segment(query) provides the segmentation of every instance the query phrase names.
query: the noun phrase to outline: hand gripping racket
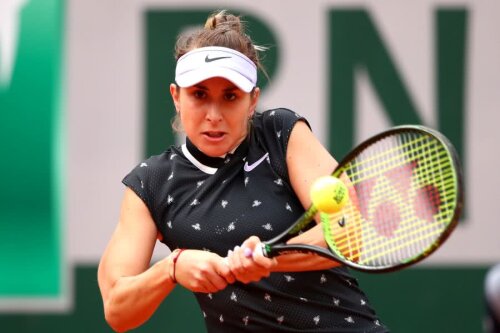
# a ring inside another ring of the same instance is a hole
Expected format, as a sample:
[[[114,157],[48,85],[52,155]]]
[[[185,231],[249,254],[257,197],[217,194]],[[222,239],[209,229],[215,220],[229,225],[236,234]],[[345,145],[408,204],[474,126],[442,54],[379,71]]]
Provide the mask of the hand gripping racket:
[[[350,200],[341,210],[333,214],[320,213],[322,227],[328,249],[305,244],[286,244],[286,240],[304,230],[312,221],[318,210],[313,203],[291,227],[280,235],[261,244],[262,253],[268,257],[291,252],[312,252],[362,271],[375,272],[394,271],[418,262],[429,256],[446,240],[457,224],[462,209],[462,177],[456,152],[448,140],[438,132],[422,126],[398,126],[372,137],[359,145],[342,160],[331,175],[343,179],[348,189]]]

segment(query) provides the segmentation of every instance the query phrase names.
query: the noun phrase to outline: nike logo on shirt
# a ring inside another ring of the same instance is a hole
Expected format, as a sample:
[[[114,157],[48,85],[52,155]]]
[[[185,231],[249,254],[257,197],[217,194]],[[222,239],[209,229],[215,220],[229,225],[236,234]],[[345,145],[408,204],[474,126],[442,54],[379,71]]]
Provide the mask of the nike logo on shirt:
[[[244,170],[247,172],[249,172],[256,168],[259,165],[268,157],[269,153],[267,153],[260,158],[260,159],[255,162],[251,164],[250,165],[247,160],[244,165]]]

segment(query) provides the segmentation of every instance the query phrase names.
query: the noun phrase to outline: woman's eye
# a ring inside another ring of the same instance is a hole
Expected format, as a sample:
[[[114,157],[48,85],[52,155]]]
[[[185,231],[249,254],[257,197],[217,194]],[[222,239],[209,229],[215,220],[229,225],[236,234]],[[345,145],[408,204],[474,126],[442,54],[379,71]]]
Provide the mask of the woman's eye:
[[[232,101],[236,99],[236,94],[232,93],[226,93],[225,95],[225,99],[228,101]]]
[[[204,91],[200,90],[195,90],[193,94],[195,98],[201,99],[205,97],[206,95],[206,93]]]

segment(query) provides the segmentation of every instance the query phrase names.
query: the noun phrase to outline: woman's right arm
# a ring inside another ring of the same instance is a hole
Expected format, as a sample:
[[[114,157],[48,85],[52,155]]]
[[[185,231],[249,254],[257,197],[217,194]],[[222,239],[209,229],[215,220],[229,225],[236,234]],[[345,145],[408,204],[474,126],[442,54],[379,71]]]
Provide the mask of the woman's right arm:
[[[98,281],[104,305],[105,318],[108,323],[115,331],[122,332],[137,327],[146,321],[155,311],[163,300],[171,291],[175,285],[171,278],[172,270],[172,260],[169,256],[149,267],[153,251],[158,235],[157,230],[147,207],[144,203],[131,189],[127,188],[123,198],[119,222],[101,259],[98,270]]]
[[[101,259],[98,271],[98,281],[104,305],[105,318],[108,323],[115,331],[122,332],[139,326],[148,320],[165,298],[175,286],[174,279],[185,288],[194,292],[210,293],[218,291],[226,287],[228,283],[233,283],[235,279],[229,268],[218,254],[200,250],[186,250],[179,256],[174,268],[173,260],[170,255],[149,267],[154,247],[159,235],[155,224],[146,205],[131,189],[127,188],[123,200],[119,222]]]

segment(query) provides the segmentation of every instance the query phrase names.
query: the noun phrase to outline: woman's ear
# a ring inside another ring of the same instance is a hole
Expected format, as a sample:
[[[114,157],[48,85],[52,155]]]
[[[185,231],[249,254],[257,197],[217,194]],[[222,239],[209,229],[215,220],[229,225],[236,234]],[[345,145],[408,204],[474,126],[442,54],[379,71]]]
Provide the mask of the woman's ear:
[[[255,112],[258,102],[260,95],[260,88],[256,87],[255,87],[251,93],[251,102],[250,109],[249,107],[250,112],[249,116],[252,117]]]
[[[170,85],[170,93],[172,97],[173,102],[177,113],[180,109],[179,90],[179,89],[177,85],[173,83],[171,84]]]

